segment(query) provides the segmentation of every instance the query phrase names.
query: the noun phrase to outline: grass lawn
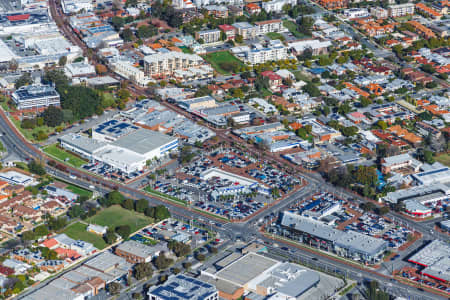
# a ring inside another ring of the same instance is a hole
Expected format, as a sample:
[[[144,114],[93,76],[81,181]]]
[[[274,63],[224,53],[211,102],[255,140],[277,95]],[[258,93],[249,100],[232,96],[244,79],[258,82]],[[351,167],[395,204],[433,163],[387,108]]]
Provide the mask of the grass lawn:
[[[183,53],[192,54],[194,53],[191,49],[185,46],[180,46],[182,47],[178,47],[182,50]]]
[[[165,194],[160,192],[153,189],[149,186],[148,186],[144,188],[144,191],[150,194],[156,195],[166,199],[170,201],[174,201],[182,204],[185,205],[187,204],[186,201],[181,200],[176,197],[168,195]]]
[[[301,38],[306,38],[310,36],[304,35],[306,34],[300,33],[297,29],[297,25],[292,21],[288,20],[284,20],[283,22],[283,26],[287,28],[295,37],[300,39]]]
[[[129,225],[131,229],[131,233],[152,223],[153,221],[152,219],[142,214],[127,210],[119,206],[115,205],[105,209],[101,211],[94,216],[87,219],[86,222],[89,223],[96,224],[104,226],[108,226],[109,228],[113,229],[117,226],[122,225]]]
[[[92,191],[84,189],[80,187],[70,184],[68,184],[67,189],[71,191],[76,194],[80,195],[81,196],[88,196],[86,197],[91,198],[93,193]]]
[[[63,232],[64,233],[68,236],[72,238],[77,240],[81,240],[92,243],[96,248],[101,249],[105,248],[106,246],[107,245],[102,237],[93,233],[86,231],[87,225],[79,222],[77,222],[67,227]]]
[[[31,141],[35,142],[37,141],[34,136],[38,134],[38,132],[42,131],[46,134],[48,135],[54,132],[56,128],[46,126],[46,125],[41,126],[37,126],[33,129],[23,129],[21,126],[21,122],[11,117],[10,119],[14,124],[19,131],[25,136],[25,138]]]
[[[450,154],[443,154],[435,157],[436,161],[437,161],[447,166],[450,166]]]
[[[261,90],[261,94],[264,98],[272,95],[272,94],[268,89],[264,88]]]
[[[53,144],[43,148],[43,151],[51,156],[52,156],[59,160],[67,163],[77,168],[78,168],[87,163],[86,161],[59,148],[58,148],[56,144]]]
[[[285,40],[284,36],[279,33],[275,32],[270,32],[266,34],[270,39],[275,40],[277,39],[283,41]]]
[[[227,75],[231,74],[231,73],[222,69],[220,65],[223,63],[228,62],[235,63],[240,67],[244,66],[244,64],[238,59],[229,52],[227,51],[219,51],[221,52],[208,53],[210,54],[203,55],[203,58],[212,65],[213,68],[218,72],[222,74]]]

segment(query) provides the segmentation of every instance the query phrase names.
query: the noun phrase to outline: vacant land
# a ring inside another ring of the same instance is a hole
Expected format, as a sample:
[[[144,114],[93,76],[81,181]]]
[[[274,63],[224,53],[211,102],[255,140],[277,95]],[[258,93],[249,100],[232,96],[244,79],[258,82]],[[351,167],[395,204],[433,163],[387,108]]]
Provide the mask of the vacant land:
[[[87,225],[80,222],[77,222],[67,227],[63,232],[64,233],[68,236],[72,238],[72,239],[81,240],[91,243],[97,248],[101,250],[102,249],[106,247],[106,243],[102,237],[96,234],[86,231]]]
[[[78,157],[59,148],[58,148],[56,144],[53,144],[43,148],[43,151],[51,156],[52,156],[59,160],[67,163],[77,168],[78,168],[87,163],[86,161]]]
[[[227,51],[219,51],[221,52],[216,52],[207,54],[203,56],[204,59],[209,62],[216,71],[222,74],[227,75],[231,74],[232,69],[231,71],[226,68],[233,65],[235,69],[236,68],[240,68],[244,66],[244,64],[238,59],[229,52]]]
[[[88,196],[86,197],[91,198],[93,193],[92,191],[84,189],[80,187],[70,184],[68,184],[67,189],[80,196]]]
[[[297,25],[292,21],[288,20],[284,20],[283,22],[283,26],[287,28],[295,37],[300,39],[303,38],[307,38],[308,36],[302,33],[297,30]]]
[[[282,34],[275,32],[270,32],[265,35],[269,37],[269,38],[273,40],[278,40],[276,39],[283,41],[285,40],[284,36]]]
[[[450,154],[441,154],[443,155],[439,155],[435,157],[436,161],[437,161],[447,166],[450,166]]]
[[[168,195],[165,194],[160,192],[153,189],[149,186],[148,186],[144,188],[144,192],[145,190],[147,193],[162,197],[162,198],[166,199],[170,201],[174,201],[180,203],[184,205],[186,205],[186,201],[179,199],[176,197]]]
[[[104,209],[94,216],[86,220],[87,223],[98,224],[98,225],[107,226],[113,230],[116,226],[125,225],[129,225],[132,233],[152,223],[153,221],[152,219],[142,214],[131,211],[123,208],[119,206],[111,206],[111,207]]]

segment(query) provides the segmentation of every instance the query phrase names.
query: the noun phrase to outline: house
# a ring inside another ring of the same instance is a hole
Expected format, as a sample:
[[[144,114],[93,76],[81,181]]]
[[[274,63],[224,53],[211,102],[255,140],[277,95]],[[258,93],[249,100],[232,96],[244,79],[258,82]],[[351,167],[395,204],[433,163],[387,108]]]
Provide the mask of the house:
[[[352,112],[348,114],[347,113],[347,118],[353,122],[353,123],[358,124],[362,122],[366,123],[369,122],[369,121],[365,115],[359,112]]]
[[[39,269],[40,267],[41,271],[52,272],[57,272],[63,269],[65,265],[65,261],[63,260],[46,260],[39,265]]]
[[[434,9],[429,7],[423,3],[417,3],[415,7],[416,11],[426,16],[436,20],[440,20],[442,16],[442,14]]]
[[[3,276],[7,276],[14,275],[15,272],[14,269],[1,265],[0,266],[0,274],[5,275]]]
[[[245,5],[245,7],[246,11],[250,14],[257,14],[261,13],[261,7],[258,5],[254,3],[249,3]]]
[[[260,74],[265,78],[268,78],[270,87],[273,90],[277,89],[282,83],[282,77],[274,72],[272,71],[265,71]]]
[[[317,3],[325,8],[329,10],[340,9],[347,8],[348,6],[349,1],[347,0],[318,0]]]
[[[14,259],[9,259],[9,258],[4,261],[3,262],[3,266],[8,267],[14,269],[15,274],[25,274],[32,266],[28,264],[18,260]]]
[[[94,224],[89,224],[87,228],[87,231],[93,233],[97,234],[102,236],[106,234],[108,226],[102,226]]]
[[[39,244],[39,246],[47,248],[52,250],[56,249],[59,245],[58,241],[56,239],[52,238],[51,238],[49,239],[48,239]]]

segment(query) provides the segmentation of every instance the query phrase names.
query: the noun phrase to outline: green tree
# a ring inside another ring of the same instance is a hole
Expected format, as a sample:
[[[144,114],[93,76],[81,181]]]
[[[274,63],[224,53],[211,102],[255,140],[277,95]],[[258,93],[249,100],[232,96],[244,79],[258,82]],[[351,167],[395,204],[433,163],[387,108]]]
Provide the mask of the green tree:
[[[124,197],[120,192],[116,191],[111,191],[107,196],[109,206],[113,205],[117,205],[117,204],[121,205],[123,203],[124,199]]]
[[[148,208],[148,201],[145,199],[139,199],[135,204],[135,209],[137,212],[144,213],[146,208]]]
[[[45,169],[43,165],[34,160],[33,160],[28,163],[28,168],[30,171],[31,172],[40,176],[42,176],[46,174],[46,173]]]
[[[151,264],[149,263],[137,263],[134,269],[134,277],[138,280],[139,280],[150,277],[153,275],[153,269]]]
[[[134,35],[131,29],[127,28],[123,30],[121,35],[122,39],[126,42],[130,42],[134,40]]]
[[[38,226],[34,229],[34,231],[35,235],[40,237],[48,235],[49,233],[48,229],[46,225],[40,225]]]
[[[318,88],[312,83],[310,82],[306,84],[302,89],[312,97],[316,97],[320,96],[320,92]]]
[[[25,86],[33,83],[33,81],[30,73],[25,73],[22,75],[16,80],[15,84],[15,88],[18,89],[23,86]]]
[[[48,126],[50,127],[54,127],[58,126],[63,122],[64,116],[63,111],[59,108],[54,106],[50,106],[46,109],[45,109],[42,115],[44,123]]]
[[[116,242],[117,238],[115,232],[111,229],[107,229],[106,233],[104,237],[105,242],[108,244],[112,244]]]
[[[64,66],[67,64],[67,56],[62,56],[60,57],[58,62],[59,66],[63,67]]]
[[[124,200],[122,204],[122,207],[128,210],[133,210],[134,208],[134,201],[131,199],[128,198]]]
[[[120,283],[114,281],[114,282],[109,283],[107,287],[108,290],[111,295],[115,295],[119,294],[120,291],[122,287]]]
[[[116,233],[118,233],[123,239],[127,239],[131,232],[131,229],[129,225],[120,225],[115,228]]]
[[[35,236],[34,232],[30,230],[31,231],[26,231],[22,233],[21,237],[23,241],[28,241],[35,240]]]
[[[125,23],[123,18],[116,16],[115,16],[111,18],[111,23],[116,30],[118,31],[123,27]]]

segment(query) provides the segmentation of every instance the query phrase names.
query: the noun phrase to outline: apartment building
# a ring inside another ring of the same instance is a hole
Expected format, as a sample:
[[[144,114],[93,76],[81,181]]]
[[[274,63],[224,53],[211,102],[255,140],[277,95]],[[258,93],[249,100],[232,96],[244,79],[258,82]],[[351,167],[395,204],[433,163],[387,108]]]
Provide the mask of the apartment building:
[[[236,29],[232,26],[227,24],[223,24],[218,26],[221,31],[225,33],[227,41],[228,40],[234,40],[236,34],[235,31]]]
[[[253,48],[246,53],[246,58],[247,62],[253,65],[258,64],[264,63],[268,61],[276,61],[286,59],[288,58],[287,48],[278,40],[271,40],[268,45],[264,47],[260,44],[255,44]]]
[[[409,21],[407,22],[414,27],[417,33],[423,37],[423,38],[428,39],[436,37],[436,36],[433,31],[429,28],[418,22],[414,20]]]
[[[126,61],[119,61],[121,60],[111,63],[111,66],[115,73],[125,78],[135,82],[136,83],[141,86],[145,86],[148,81],[149,81],[144,72],[138,68]]]
[[[370,8],[370,11],[371,15],[378,19],[386,19],[388,16],[388,10],[385,9],[381,7],[373,7],[375,8]]]
[[[60,106],[60,97],[58,93],[53,86],[45,85],[30,85],[28,86],[23,86],[18,89],[11,95],[14,102],[19,110],[30,109],[37,109],[44,108],[50,106]]]
[[[256,27],[247,22],[238,22],[231,25],[235,28],[235,30],[236,34],[240,35],[244,38],[242,39],[250,39],[255,37],[257,32]]]
[[[155,77],[168,76],[172,75],[175,70],[186,70],[190,68],[199,66],[205,63],[204,62],[203,59],[199,56],[195,54],[188,54],[180,52],[171,51],[166,53],[159,53],[156,55],[152,55],[144,57],[144,71],[147,76]]]
[[[413,3],[404,3],[406,4],[393,5],[389,6],[388,9],[388,13],[389,17],[399,17],[409,15],[413,15],[415,7]]]
[[[210,29],[212,30],[207,30],[199,31],[195,33],[195,37],[197,40],[202,39],[206,44],[218,42],[220,40],[220,36],[221,32],[219,29]]]
[[[381,160],[381,169],[383,174],[387,174],[391,172],[403,169],[403,170],[410,169],[412,173],[413,172],[417,172],[422,164],[411,156],[410,154],[406,153],[407,154],[402,154],[394,156],[386,157]]]
[[[415,9],[416,7],[417,12],[418,12],[426,16],[436,20],[440,20],[442,16],[442,14],[432,8],[431,8],[427,6],[423,3],[417,3]]]
[[[347,0],[318,0],[317,3],[325,8],[329,10],[340,9],[347,8],[348,6],[349,1]]]
[[[257,33],[257,35],[262,35],[271,32],[282,32],[286,29],[283,27],[282,20],[280,19],[276,19],[274,20],[270,20],[258,22],[255,22],[256,29]]]
[[[281,12],[284,6],[287,5],[291,5],[293,6],[297,4],[297,1],[295,0],[271,0],[273,1],[262,2],[262,7],[267,13],[272,12]]]

